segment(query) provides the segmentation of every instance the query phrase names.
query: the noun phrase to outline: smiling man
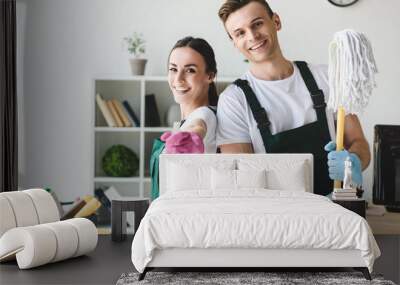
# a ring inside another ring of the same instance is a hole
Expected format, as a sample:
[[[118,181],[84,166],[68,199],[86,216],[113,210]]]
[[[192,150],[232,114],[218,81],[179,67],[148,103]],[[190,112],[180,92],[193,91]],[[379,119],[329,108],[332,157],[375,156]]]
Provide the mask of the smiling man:
[[[334,136],[334,122],[332,113],[326,113],[326,103],[329,93],[327,66],[321,65],[309,65],[304,62],[292,62],[283,56],[277,36],[282,27],[280,18],[264,0],[226,0],[219,11],[219,15],[232,42],[249,62],[249,70],[231,85],[220,95],[217,116],[218,120],[217,143],[223,153],[312,153],[314,157],[314,193],[325,195],[332,191],[332,179],[343,180],[344,168],[344,161],[348,156],[352,161],[353,181],[361,187],[362,181],[362,170],[368,166],[370,159],[369,146],[365,138],[357,116],[353,115],[346,116],[345,129],[345,151],[335,151],[335,143],[329,143]]]

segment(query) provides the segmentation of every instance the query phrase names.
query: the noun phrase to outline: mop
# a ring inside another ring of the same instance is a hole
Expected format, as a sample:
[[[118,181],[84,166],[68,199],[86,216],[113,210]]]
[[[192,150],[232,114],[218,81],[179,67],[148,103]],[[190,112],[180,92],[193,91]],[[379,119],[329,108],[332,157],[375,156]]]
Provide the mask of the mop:
[[[333,41],[329,44],[329,66],[328,71],[330,94],[327,107],[337,113],[336,151],[340,151],[344,149],[343,143],[344,139],[344,123],[346,114],[361,114],[368,104],[372,91],[376,86],[375,75],[378,71],[376,65],[371,45],[369,41],[364,34],[351,30],[344,30],[339,32],[335,33]],[[334,189],[341,189],[341,181],[334,181]]]

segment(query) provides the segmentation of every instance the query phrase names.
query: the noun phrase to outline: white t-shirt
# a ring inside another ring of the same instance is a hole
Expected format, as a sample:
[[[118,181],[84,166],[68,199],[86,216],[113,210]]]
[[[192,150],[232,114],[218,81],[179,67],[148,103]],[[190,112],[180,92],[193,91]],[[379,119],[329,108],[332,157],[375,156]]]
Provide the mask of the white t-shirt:
[[[183,132],[193,121],[199,119],[203,120],[206,125],[207,129],[206,136],[202,139],[205,147],[205,153],[216,153],[217,146],[216,145],[216,133],[217,119],[215,114],[208,106],[203,106],[196,109],[192,112],[188,116],[183,124],[180,128]]]
[[[254,92],[261,105],[266,111],[269,119],[271,123],[270,130],[273,135],[285,131],[299,127],[317,120],[317,117],[310,94],[296,65],[293,63],[294,67],[294,71],[292,75],[282,80],[268,81],[255,78],[248,70],[241,78],[247,80],[250,86]],[[237,143],[252,143],[253,147],[255,153],[264,153],[266,152],[259,129],[243,92],[237,85],[231,84],[219,95],[217,118],[218,122],[217,135],[217,145]],[[327,70],[327,65],[309,65],[308,65],[317,83],[319,89],[322,89],[325,96],[325,102],[328,101],[329,88]],[[327,115],[329,130],[332,140],[335,135],[333,113],[327,110]]]

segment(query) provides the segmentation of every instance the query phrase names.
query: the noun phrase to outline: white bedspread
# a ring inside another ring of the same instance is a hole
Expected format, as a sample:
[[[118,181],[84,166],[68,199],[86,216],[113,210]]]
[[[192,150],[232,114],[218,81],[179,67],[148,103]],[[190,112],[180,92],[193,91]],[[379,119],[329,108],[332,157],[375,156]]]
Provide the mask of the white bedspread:
[[[372,271],[374,260],[380,256],[380,251],[365,219],[354,213],[332,202],[328,198],[305,192],[248,189],[244,190],[208,195],[204,191],[200,194],[196,191],[173,192],[165,194],[153,202],[141,223],[132,243],[132,261],[136,269],[141,273],[151,260],[155,249],[176,248],[255,248],[326,249],[359,249],[367,267]]]

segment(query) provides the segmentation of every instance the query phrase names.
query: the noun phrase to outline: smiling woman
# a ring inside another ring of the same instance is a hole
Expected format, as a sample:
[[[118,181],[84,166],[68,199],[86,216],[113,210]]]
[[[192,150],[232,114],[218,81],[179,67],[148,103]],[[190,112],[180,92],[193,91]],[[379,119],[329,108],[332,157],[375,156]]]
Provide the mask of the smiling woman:
[[[181,120],[179,124],[179,130],[164,133],[160,138],[154,141],[150,165],[150,174],[152,178],[152,199],[157,198],[159,194],[158,185],[158,179],[159,155],[162,153],[216,153],[216,107],[218,99],[216,88],[214,81],[217,71],[214,51],[207,41],[201,38],[185,37],[177,42],[171,50],[168,61],[168,81],[175,100],[180,105],[181,113]]]
[[[181,113],[180,132],[170,133],[163,134],[162,138],[166,143],[166,153],[184,153],[193,152],[200,153],[207,152],[216,153],[215,136],[215,129],[216,125],[215,108],[218,98],[214,81],[217,71],[215,58],[213,50],[209,44],[203,39],[190,37],[186,37],[178,41],[173,48],[169,56],[168,65],[168,81],[175,100],[180,105]],[[199,148],[193,147],[194,142],[199,142]]]

